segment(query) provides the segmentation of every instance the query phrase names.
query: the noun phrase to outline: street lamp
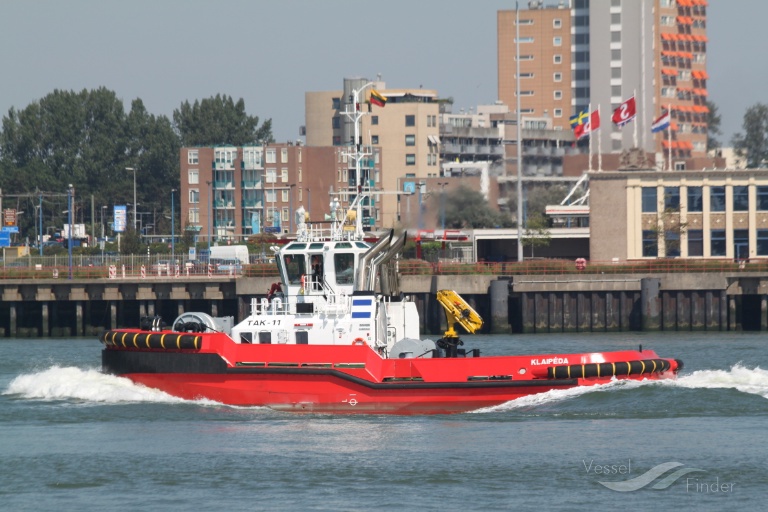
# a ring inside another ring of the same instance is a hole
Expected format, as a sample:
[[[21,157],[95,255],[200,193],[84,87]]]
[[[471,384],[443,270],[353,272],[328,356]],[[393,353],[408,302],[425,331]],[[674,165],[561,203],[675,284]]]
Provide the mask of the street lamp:
[[[73,217],[72,213],[73,209],[73,201],[74,189],[72,184],[69,184],[67,193],[68,197],[68,224],[69,228],[68,239],[68,259],[69,275],[69,279],[72,280],[73,276],[72,256],[73,240]]]
[[[172,254],[171,263],[175,262],[175,211],[174,194],[177,190],[172,188],[171,193],[171,238]]]
[[[136,182],[136,169],[132,167],[126,167],[125,170],[133,172],[133,189],[134,195],[133,199],[134,209],[134,219],[133,228],[135,232],[137,228],[137,222],[136,209],[137,205]]]
[[[289,211],[290,209],[289,216],[289,233],[294,233],[293,224],[293,190],[296,185],[291,183],[289,186]]]
[[[213,202],[212,191],[212,181],[206,181],[209,188],[209,199],[208,204],[209,202],[208,223],[208,246],[209,258],[210,254],[212,231],[211,227],[212,223]]]
[[[441,227],[444,231],[445,227],[445,193],[444,189],[448,182],[440,182],[436,184],[441,187],[440,209],[441,209]]]

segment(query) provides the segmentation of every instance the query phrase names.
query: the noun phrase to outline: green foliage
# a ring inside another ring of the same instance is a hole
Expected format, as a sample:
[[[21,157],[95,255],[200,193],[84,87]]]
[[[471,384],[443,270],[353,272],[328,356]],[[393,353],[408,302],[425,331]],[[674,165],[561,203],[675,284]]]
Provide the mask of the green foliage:
[[[707,133],[708,137],[707,142],[707,150],[716,149],[720,147],[720,143],[715,136],[722,135],[721,128],[721,117],[718,112],[718,108],[716,104],[710,100],[706,100],[704,105],[709,109],[707,121]]]
[[[446,192],[445,203],[445,212],[446,228],[458,229],[467,228],[499,228],[512,226],[512,220],[508,216],[497,211],[491,207],[480,192],[462,186],[452,191]]]
[[[548,221],[541,213],[536,213],[528,217],[523,234],[522,242],[523,246],[531,248],[531,257],[534,257],[534,249],[538,247],[545,247],[550,244],[551,240]]]
[[[747,168],[758,168],[765,165],[768,158],[768,105],[757,103],[747,109],[743,119],[743,123],[744,133],[737,133],[733,138],[733,143],[739,155],[747,157]]]
[[[120,246],[120,253],[125,255],[132,254],[141,254],[146,252],[146,247],[141,243],[139,235],[137,231],[133,230],[132,226],[127,228],[125,232],[122,232]]]
[[[187,101],[183,102],[173,114],[174,124],[182,146],[213,146],[219,144],[225,144],[237,146],[259,143],[263,141],[272,143],[271,119],[266,121],[258,128],[259,116],[248,116],[245,111],[245,104],[242,98],[235,103],[230,96],[217,95],[200,101],[196,100],[192,105]]]

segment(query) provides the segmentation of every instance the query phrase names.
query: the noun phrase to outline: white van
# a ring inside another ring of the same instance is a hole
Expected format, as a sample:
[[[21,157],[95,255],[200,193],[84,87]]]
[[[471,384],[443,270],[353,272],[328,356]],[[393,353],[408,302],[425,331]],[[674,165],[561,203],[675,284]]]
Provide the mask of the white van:
[[[226,259],[230,260],[235,259],[239,260],[242,265],[246,265],[250,263],[248,249],[246,245],[229,245],[225,246],[211,246],[209,258],[212,259]]]

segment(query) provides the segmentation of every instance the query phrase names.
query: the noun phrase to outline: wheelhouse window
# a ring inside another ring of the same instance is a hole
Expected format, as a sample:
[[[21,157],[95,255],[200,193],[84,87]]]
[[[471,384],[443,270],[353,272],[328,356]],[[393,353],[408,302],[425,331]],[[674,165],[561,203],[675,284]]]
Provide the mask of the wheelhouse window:
[[[354,278],[354,253],[338,253],[334,255],[334,266],[336,277],[336,283],[342,285],[353,284]]]
[[[301,284],[301,277],[306,274],[306,262],[303,254],[286,254],[283,258],[283,267],[287,280],[288,284]]]

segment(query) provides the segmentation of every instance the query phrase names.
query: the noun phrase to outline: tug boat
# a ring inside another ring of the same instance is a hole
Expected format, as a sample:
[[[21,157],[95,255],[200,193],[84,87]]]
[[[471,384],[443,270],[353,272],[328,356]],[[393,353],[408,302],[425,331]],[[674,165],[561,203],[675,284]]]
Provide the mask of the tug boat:
[[[341,414],[436,414],[459,413],[497,405],[518,398],[551,390],[603,384],[615,380],[672,379],[683,366],[680,360],[662,358],[650,350],[534,355],[482,356],[479,349],[466,349],[456,330],[456,323],[469,333],[479,332],[484,322],[474,309],[454,290],[439,290],[436,298],[445,311],[447,331],[437,340],[421,339],[416,302],[399,291],[398,262],[406,237],[391,230],[372,242],[363,229],[363,214],[375,192],[370,189],[369,168],[363,164],[371,158],[372,148],[361,143],[359,97],[368,84],[355,92],[352,107],[345,112],[355,124],[355,142],[348,153],[358,188],[348,208],[342,208],[337,198],[330,203],[329,223],[310,224],[302,207],[296,211],[297,238],[282,247],[272,247],[281,278],[265,296],[251,299],[249,316],[235,325],[232,317],[215,318],[205,313],[184,312],[168,327],[158,317],[142,319],[139,328],[103,331],[102,370],[191,401],[203,398],[235,406],[265,406],[276,410]]]

